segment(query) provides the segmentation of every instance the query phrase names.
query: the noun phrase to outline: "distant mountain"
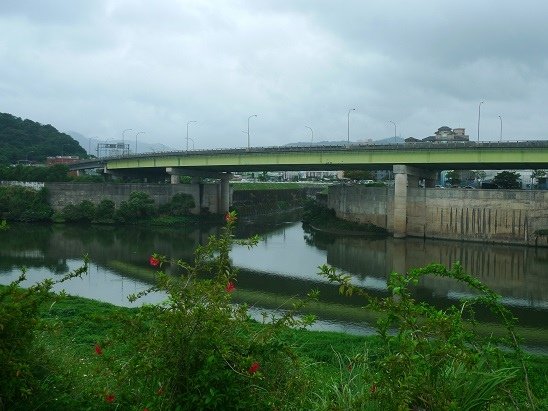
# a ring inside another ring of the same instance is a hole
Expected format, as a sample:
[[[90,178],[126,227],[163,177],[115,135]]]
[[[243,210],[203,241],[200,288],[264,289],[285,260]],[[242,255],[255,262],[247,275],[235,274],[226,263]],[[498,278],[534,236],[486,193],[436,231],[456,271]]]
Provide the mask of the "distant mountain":
[[[46,157],[53,156],[69,155],[73,156],[86,157],[86,151],[80,146],[78,142],[68,135],[60,132],[51,125],[43,125],[28,119],[22,119],[7,113],[0,113],[0,164],[13,164],[19,162],[45,162]]]
[[[135,153],[135,140],[134,136],[128,137],[124,142],[122,139],[106,140],[102,140],[95,138],[89,138],[75,131],[69,131],[66,133],[80,143],[90,155],[97,155],[97,148],[99,143],[123,143],[129,144],[129,149],[130,153]],[[176,149],[160,143],[150,143],[138,140],[137,143],[137,149],[139,153],[148,152],[176,151]]]
[[[284,145],[290,147],[315,146],[340,146],[365,145],[369,144],[374,145],[384,145],[399,144],[404,143],[404,139],[399,137],[395,138],[394,137],[385,138],[385,139],[370,141],[351,141],[349,142],[345,140],[333,141],[306,142],[302,142],[290,143]]]

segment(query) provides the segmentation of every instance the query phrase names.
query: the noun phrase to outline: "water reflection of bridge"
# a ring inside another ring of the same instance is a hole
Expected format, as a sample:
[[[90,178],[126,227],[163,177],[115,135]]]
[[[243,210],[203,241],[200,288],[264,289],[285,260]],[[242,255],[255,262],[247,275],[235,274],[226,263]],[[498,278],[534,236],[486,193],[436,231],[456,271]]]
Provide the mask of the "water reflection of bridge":
[[[419,267],[435,262],[450,266],[459,260],[466,272],[474,275],[502,296],[528,301],[533,305],[545,305],[548,298],[548,278],[546,274],[548,267],[548,250],[516,246],[496,245],[492,244],[487,247],[483,244],[477,243],[415,239],[409,238],[405,240],[391,239],[377,239],[337,237],[316,240],[321,246],[327,250],[329,263],[359,277],[372,276],[385,278],[390,271],[405,272],[414,267]],[[469,291],[467,287],[450,279],[429,277],[422,279],[420,286],[430,290],[432,294],[446,296],[452,293],[465,293]]]

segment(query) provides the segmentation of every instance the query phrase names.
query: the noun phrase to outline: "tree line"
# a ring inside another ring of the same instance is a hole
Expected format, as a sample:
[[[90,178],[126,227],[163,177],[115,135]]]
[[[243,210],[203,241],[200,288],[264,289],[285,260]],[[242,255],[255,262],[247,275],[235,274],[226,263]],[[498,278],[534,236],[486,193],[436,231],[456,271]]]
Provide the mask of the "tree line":
[[[45,125],[26,119],[22,119],[7,113],[0,113],[0,165],[4,165],[15,164],[19,162],[37,162],[44,163],[47,157],[51,157],[65,155],[79,156],[81,158],[86,158],[88,153],[80,146],[78,142],[68,135],[60,132],[51,125]]]
[[[103,199],[97,205],[86,199],[78,204],[68,204],[62,210],[54,211],[49,202],[47,189],[34,190],[29,188],[17,186],[0,186],[0,220],[28,222],[52,222],[111,224],[130,224],[155,218],[188,216],[195,205],[192,195],[181,193],[175,194],[167,204],[156,205],[154,199],[144,192],[132,192],[127,200],[121,202],[117,208],[111,199]]]

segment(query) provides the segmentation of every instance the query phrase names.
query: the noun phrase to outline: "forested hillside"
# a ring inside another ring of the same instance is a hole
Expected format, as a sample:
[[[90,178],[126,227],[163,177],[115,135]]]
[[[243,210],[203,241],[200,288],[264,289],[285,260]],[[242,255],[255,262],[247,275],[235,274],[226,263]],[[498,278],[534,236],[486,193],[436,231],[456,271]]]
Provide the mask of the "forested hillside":
[[[39,162],[44,162],[47,156],[71,155],[78,156],[82,158],[86,157],[86,151],[80,146],[78,142],[68,135],[60,132],[51,125],[45,125],[26,119],[25,120],[7,113],[0,113],[0,165],[4,164],[13,164],[19,161],[24,160]]]

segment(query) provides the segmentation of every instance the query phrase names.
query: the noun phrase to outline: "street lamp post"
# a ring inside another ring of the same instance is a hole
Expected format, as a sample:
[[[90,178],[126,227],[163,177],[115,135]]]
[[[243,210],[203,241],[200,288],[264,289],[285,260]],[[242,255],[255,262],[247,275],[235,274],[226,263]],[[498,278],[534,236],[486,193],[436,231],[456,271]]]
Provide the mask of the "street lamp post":
[[[389,121],[390,123],[394,125],[394,143],[397,143],[397,126],[395,122],[393,121]]]
[[[125,147],[125,132],[129,131],[133,131],[132,130],[131,128],[127,128],[129,129],[124,129],[122,133],[122,155],[124,155]]]
[[[480,135],[480,127],[481,109],[481,105],[485,102],[481,101],[478,106],[478,119],[477,136],[477,140],[479,143]]]
[[[248,116],[248,120],[247,137],[248,139],[247,143],[248,150],[250,147],[250,118],[255,117],[257,117],[256,113],[255,115]]]
[[[137,138],[139,134],[144,134],[146,133],[142,131],[138,131],[140,132],[136,133],[135,138],[135,154],[137,154]]]
[[[189,137],[189,139],[192,143],[192,149],[194,152],[195,148],[195,144],[193,139]]]
[[[313,129],[311,127],[307,126],[304,127],[308,128],[311,132],[311,142],[312,144],[314,140],[314,136]]]
[[[354,108],[348,110],[347,121],[347,141],[349,144],[350,140],[350,129],[349,124],[350,112],[357,110]]]
[[[500,120],[500,133],[499,142],[503,141],[502,140],[502,127],[503,129],[502,122],[502,116],[500,115],[498,116]]]
[[[189,124],[192,123],[197,123],[197,121],[189,121],[187,122],[186,133],[186,151],[188,151],[189,135]]]

